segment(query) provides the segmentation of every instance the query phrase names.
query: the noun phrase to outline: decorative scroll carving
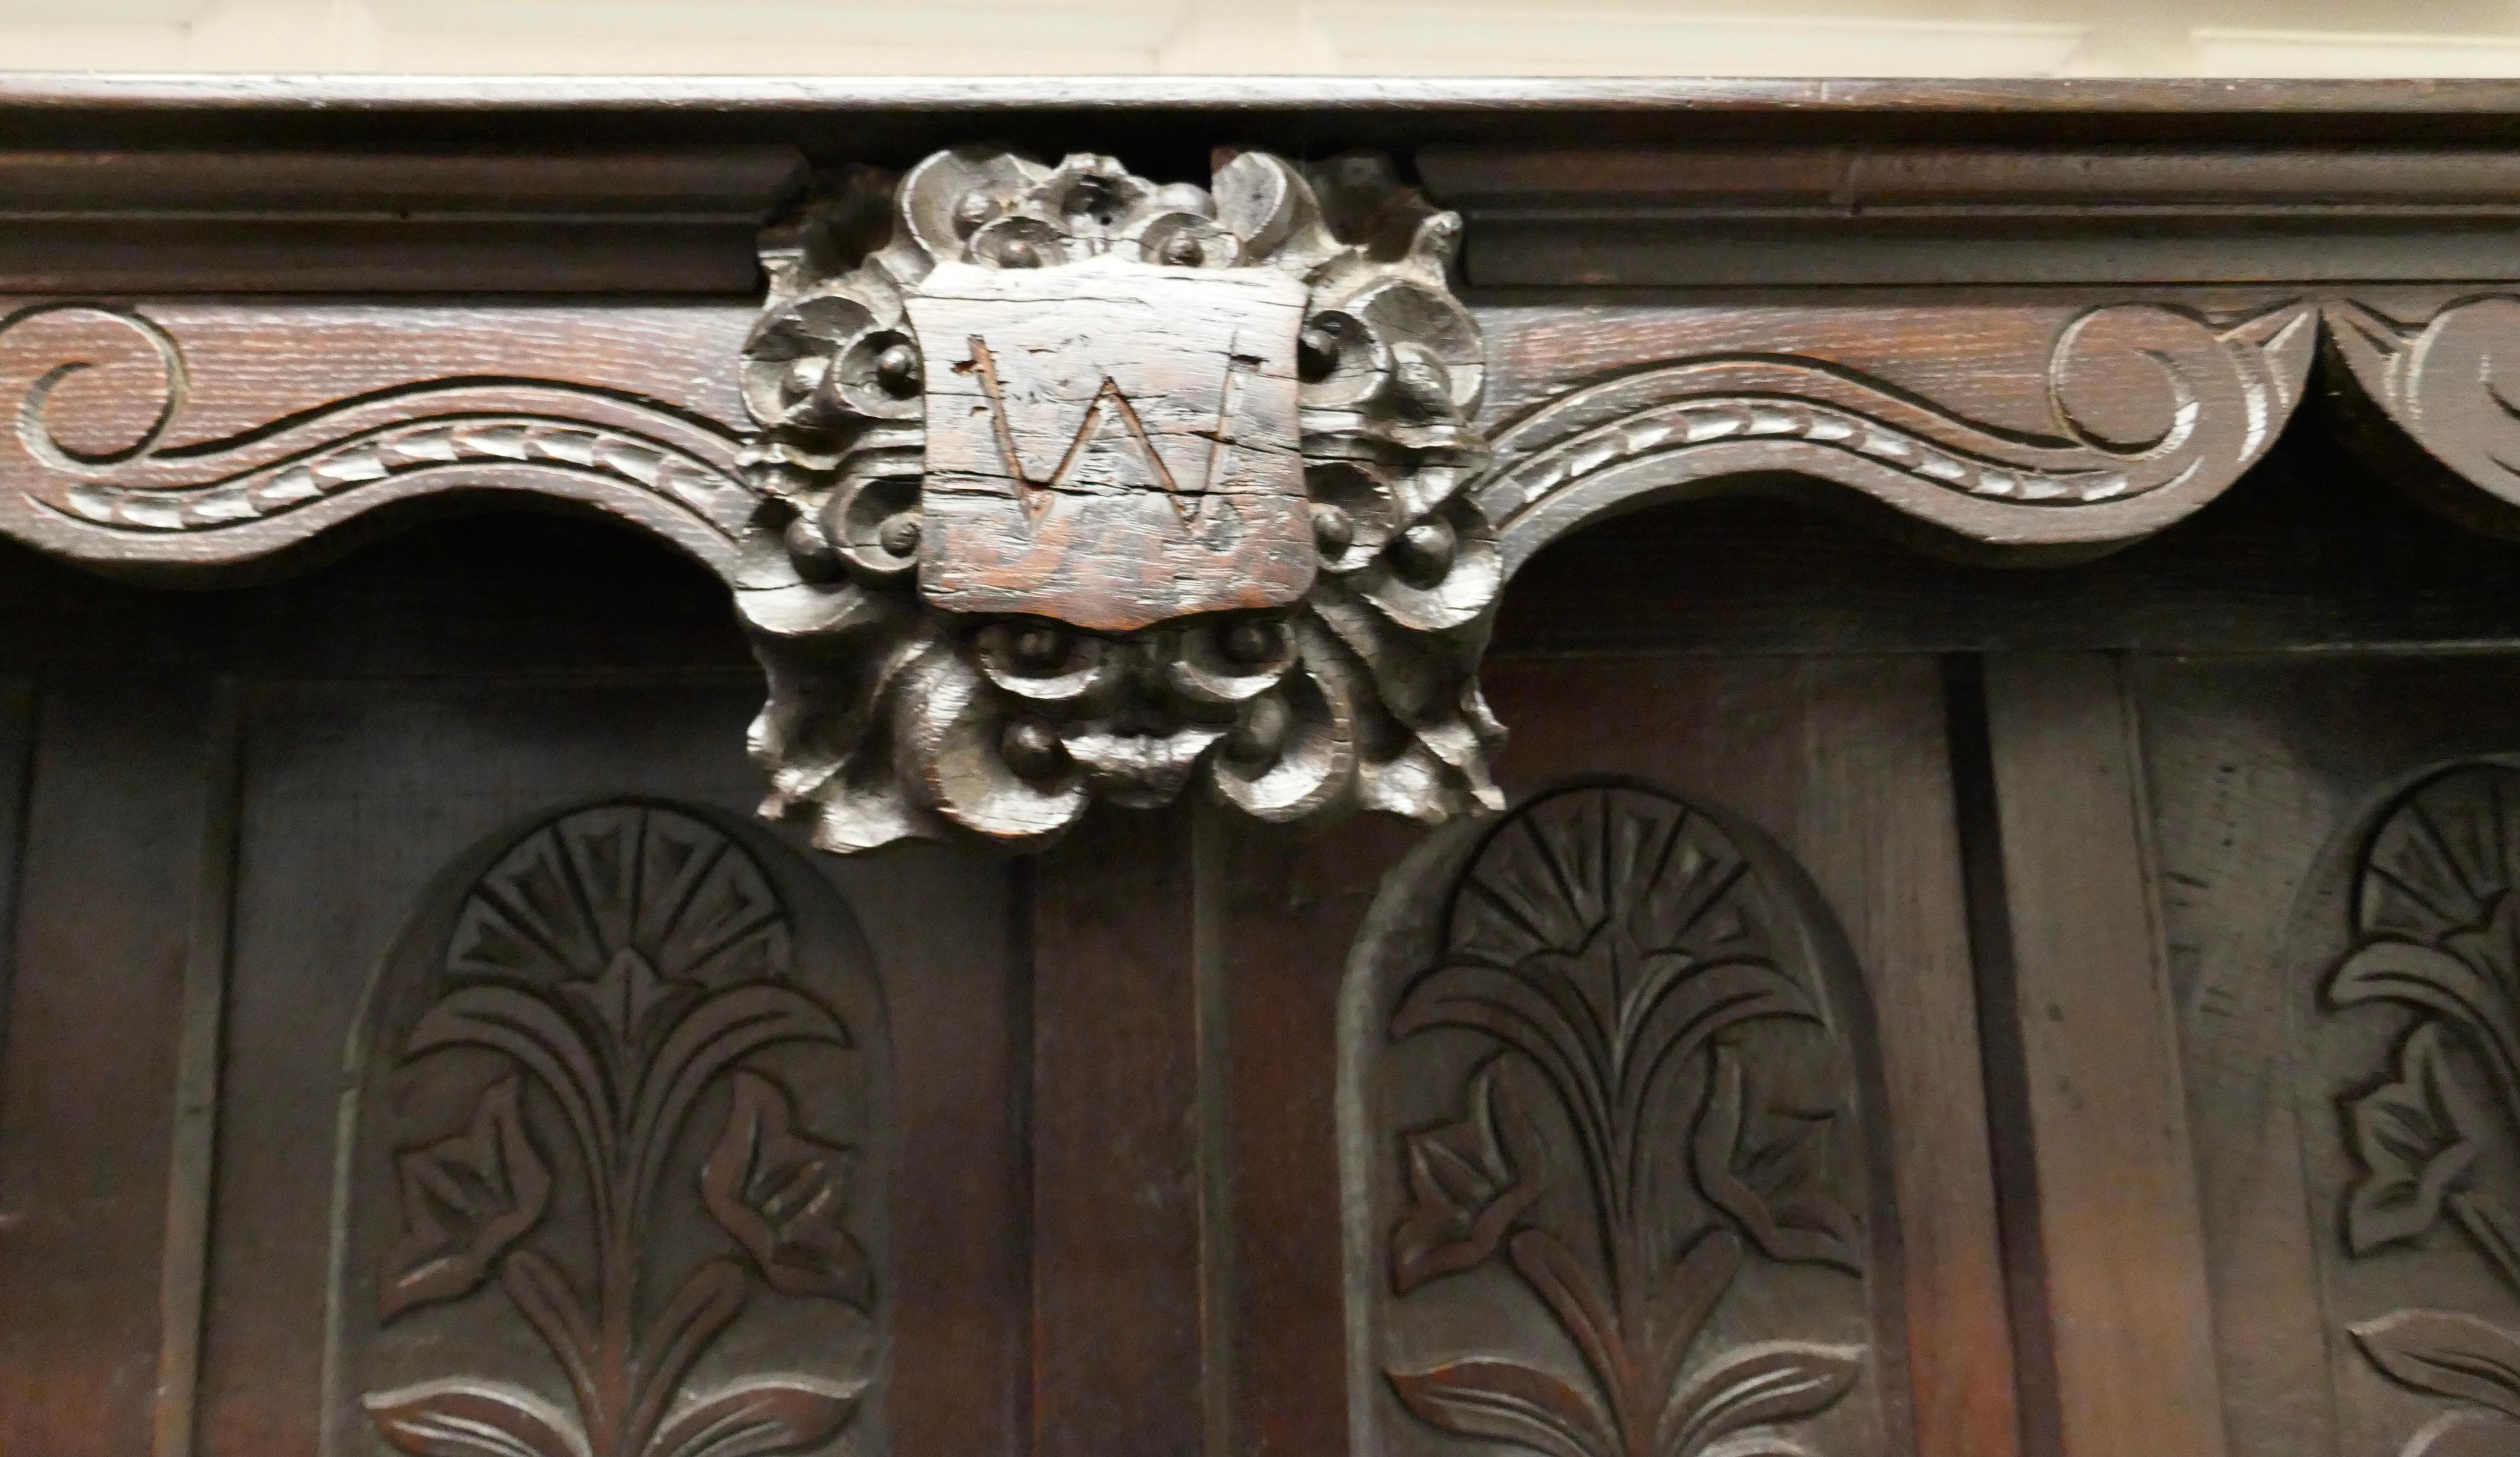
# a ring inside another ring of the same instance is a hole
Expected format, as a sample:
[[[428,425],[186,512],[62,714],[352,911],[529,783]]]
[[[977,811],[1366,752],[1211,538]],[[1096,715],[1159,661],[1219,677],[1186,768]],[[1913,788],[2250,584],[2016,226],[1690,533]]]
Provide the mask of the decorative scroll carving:
[[[1366,1315],[1354,1359],[1360,1452],[1525,1450],[1582,1457],[1907,1447],[1892,1214],[1868,1111],[1875,1108],[1857,980],[1828,920],[1783,853],[1728,816],[1639,785],[1587,782],[1547,794],[1492,827],[1443,836],[1389,883],[1348,990],[1343,1092],[1352,1289]]]
[[[2520,529],[2520,420],[2511,401],[2520,388],[2501,375],[2503,359],[2520,357],[2520,296],[2501,293],[2459,299],[2440,308],[2425,322],[2409,324],[2361,301],[2339,300],[2326,308],[2331,352],[2341,364],[2337,392],[2375,411],[2422,452],[2437,476],[2442,468],[2484,495],[2439,489],[2420,467],[2409,471],[2403,451],[2365,432],[2365,441],[2379,446],[2393,479],[2408,485],[2457,520],[2511,535]]]
[[[2030,434],[1969,420],[1886,383],[1822,360],[1781,354],[1727,354],[1666,362],[1568,391],[1494,431],[1495,466],[1470,491],[1500,531],[1508,573],[1549,541],[1598,515],[1714,478],[1759,471],[1792,473],[1850,485],[1906,513],[1975,536],[2029,542],[2103,541],[2131,536],[2128,502],[2150,524],[2191,509],[2218,493],[2267,449],[2300,398],[2317,328],[2316,311],[2297,302],[2220,321],[2179,307],[2120,302],[2074,316],[2055,336],[2047,368],[2051,430]]]
[[[859,169],[772,236],[764,308],[30,302],[0,313],[0,388],[20,401],[14,435],[0,435],[0,533],[112,568],[176,572],[260,559],[378,508],[509,489],[603,509],[674,541],[733,586],[770,679],[750,746],[771,779],[765,812],[811,819],[818,844],[843,852],[920,837],[1020,849],[1047,843],[1097,799],[1150,806],[1196,788],[1266,821],[1296,821],[1364,806],[1437,821],[1498,803],[1487,763],[1503,740],[1475,680],[1503,581],[1547,541],[1603,515],[1741,477],[1809,478],[1992,546],[2091,548],[2138,538],[2196,510],[2259,457],[2295,406],[2324,320],[2348,399],[2481,489],[2448,501],[2520,508],[2519,440],[2494,376],[2520,296],[2480,295],[2401,323],[2408,293],[2318,304],[2273,293],[2228,312],[2100,294],[2076,303],[1981,303],[1950,330],[1915,300],[1835,306],[1498,304],[1495,386],[1511,407],[1481,415],[1492,374],[1479,322],[1446,288],[1460,227],[1368,158],[1302,168],[1258,152],[1224,156],[1206,186],[1148,181],[1098,156],[1047,165],[990,147],[941,152],[900,178]],[[1959,340],[1910,370],[1912,341]],[[1947,387],[1984,359],[1991,387]]]
[[[900,179],[861,171],[771,250],[772,296],[743,361],[746,401],[764,432],[745,459],[795,564],[796,583],[742,594],[773,679],[753,749],[775,777],[769,810],[813,814],[818,844],[851,850],[908,836],[968,835],[1015,846],[1041,843],[1101,797],[1131,805],[1168,802],[1196,777],[1227,802],[1268,821],[1361,805],[1433,819],[1497,801],[1484,761],[1501,738],[1472,678],[1503,574],[1492,529],[1462,487],[1485,453],[1469,423],[1483,388],[1481,337],[1444,282],[1460,222],[1428,208],[1374,160],[1351,158],[1310,173],[1261,153],[1226,157],[1210,188],[1148,182],[1106,158],[1073,156],[1055,168],[989,147],[939,153]]]
[[[430,382],[344,398],[225,437],[178,441],[192,386],[184,347],[168,330],[140,309],[64,302],[31,306],[0,318],[0,342],[42,334],[56,361],[30,382],[16,413],[16,444],[44,471],[20,484],[19,533],[78,558],[133,565],[237,561],[267,554],[378,506],[454,490],[512,488],[584,501],[636,520],[732,573],[755,504],[734,467],[734,433],[705,420],[627,394],[555,380],[473,378]],[[82,411],[61,405],[100,372],[112,381],[109,400],[91,397]]]
[[[2520,1295],[2520,769],[2496,761],[2452,766],[2402,794],[2383,813],[2353,870],[2354,946],[2325,981],[2326,1004],[2337,1014],[2385,1007],[2412,1014],[2379,1067],[2366,1069],[2338,1097],[2346,1147],[2356,1168],[2340,1211],[2344,1249],[2357,1261],[2419,1247],[2462,1249],[2498,1282],[2504,1302]],[[2402,1457],[2456,1457],[2520,1448],[2520,1328],[2460,1310],[2408,1306],[2348,1325],[2351,1338],[2376,1370],[2409,1390],[2455,1402],[2406,1439]]]
[[[834,909],[801,918],[788,898],[813,883],[783,889],[766,855],[728,828],[679,808],[634,802],[568,811],[508,838],[447,911],[426,913],[397,960],[420,973],[384,995],[353,1162],[354,1242],[342,1318],[372,1333],[353,1343],[365,1418],[390,1446],[410,1453],[675,1457],[875,1450],[854,1440],[878,1364],[881,1316],[871,1232],[880,1230],[881,1184],[865,1068],[882,1032],[862,969],[832,964],[854,950]],[[372,1288],[373,1327],[351,1306]]]

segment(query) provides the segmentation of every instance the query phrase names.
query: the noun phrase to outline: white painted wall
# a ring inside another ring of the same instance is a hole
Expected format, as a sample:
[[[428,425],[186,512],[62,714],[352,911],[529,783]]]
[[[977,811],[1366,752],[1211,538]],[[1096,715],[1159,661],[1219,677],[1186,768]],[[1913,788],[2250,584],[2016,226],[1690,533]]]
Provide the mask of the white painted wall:
[[[0,69],[619,73],[1284,73],[1803,75],[2116,75],[2336,76],[2520,75],[2520,0],[0,0]]]

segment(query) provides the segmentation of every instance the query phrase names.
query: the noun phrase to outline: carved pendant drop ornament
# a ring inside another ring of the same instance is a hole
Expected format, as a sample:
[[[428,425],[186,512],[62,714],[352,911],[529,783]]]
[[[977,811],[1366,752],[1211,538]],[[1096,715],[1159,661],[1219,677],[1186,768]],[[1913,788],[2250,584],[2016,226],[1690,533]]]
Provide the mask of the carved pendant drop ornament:
[[[1193,784],[1260,820],[1284,821],[1361,806],[1434,820],[1500,803],[1485,762],[1503,738],[1474,682],[1504,572],[1493,526],[1463,489],[1487,459],[1471,422],[1484,386],[1482,338],[1445,281],[1461,227],[1366,157],[1306,170],[1261,152],[1225,155],[1207,187],[1140,178],[1109,158],[1077,155],[1054,167],[991,147],[938,153],[899,178],[860,168],[771,239],[769,303],[743,353],[743,398],[760,430],[742,462],[779,542],[738,593],[772,683],[751,746],[774,779],[767,813],[810,815],[823,848],[856,850],[906,838],[967,839],[1019,848],[1045,844],[1100,798],[1134,807],[1169,803]]]

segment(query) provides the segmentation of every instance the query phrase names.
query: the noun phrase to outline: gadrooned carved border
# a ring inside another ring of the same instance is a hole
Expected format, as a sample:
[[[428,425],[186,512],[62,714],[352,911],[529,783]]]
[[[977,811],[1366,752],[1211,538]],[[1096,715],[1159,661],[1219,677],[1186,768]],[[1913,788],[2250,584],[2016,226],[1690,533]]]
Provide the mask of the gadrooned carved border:
[[[328,1449],[687,1457],[729,1451],[837,1454],[883,1450],[880,1376],[887,1356],[888,1040],[868,953],[835,894],[767,833],[691,805],[624,798],[548,812],[491,838],[439,879],[383,966],[350,1054],[358,1100],[341,1161],[327,1388]]]
[[[1376,1454],[1475,1453],[1502,1442],[1564,1457],[1911,1448],[1899,1259],[1868,1016],[1860,978],[1826,908],[1787,856],[1751,826],[1702,801],[1629,780],[1580,780],[1545,792],[1491,825],[1443,831],[1386,883],[1353,958],[1342,1010],[1340,1106],[1351,1330],[1351,1414],[1357,1450]]]

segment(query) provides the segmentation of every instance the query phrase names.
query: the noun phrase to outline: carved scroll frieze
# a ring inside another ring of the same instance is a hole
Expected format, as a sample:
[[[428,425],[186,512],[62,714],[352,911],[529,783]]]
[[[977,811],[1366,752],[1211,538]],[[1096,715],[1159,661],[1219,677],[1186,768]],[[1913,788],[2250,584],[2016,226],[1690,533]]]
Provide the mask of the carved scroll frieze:
[[[339,1449],[562,1457],[881,1451],[879,1380],[884,1354],[884,1030],[862,945],[830,893],[778,845],[698,811],[634,800],[567,811],[501,837],[449,899],[423,907],[372,996],[354,1141],[342,1166],[331,1423]]]
[[[1528,1450],[1573,1457],[1909,1448],[1895,1230],[1878,1144],[1877,1098],[1860,983],[1824,908],[1780,850],[1725,813],[1642,785],[1581,782],[1542,796],[1492,826],[1446,831],[1387,884],[1352,970],[1342,1021],[1342,1104],[1356,1449],[1380,1455]]]
[[[1372,157],[1299,165],[1260,152],[1224,153],[1205,182],[1149,179],[1087,154],[1050,164],[991,146],[942,151],[900,176],[856,168],[807,198],[767,237],[767,297],[678,305],[40,300],[0,311],[0,394],[18,407],[0,441],[0,533],[115,570],[181,575],[267,558],[376,513],[519,492],[610,513],[674,542],[731,585],[770,684],[750,744],[769,780],[764,812],[808,821],[819,845],[849,852],[911,838],[1038,848],[1100,800],[1144,807],[1195,792],[1271,822],[1376,808],[1431,822],[1497,806],[1489,763],[1504,738],[1476,675],[1505,581],[1547,542],[1620,510],[1735,485],[1809,487],[1990,547],[2089,552],[2155,532],[2213,499],[2264,453],[2297,406],[2323,333],[2335,391],[2431,472],[2474,484],[2436,498],[2493,529],[2520,529],[2520,431],[2495,378],[2520,296],[2398,289],[2348,297],[2246,288],[1772,300],[1459,301],[1448,280],[1461,226]]]
[[[2505,360],[2520,360],[2520,295],[2468,295],[2432,309],[2340,299],[2326,306],[2329,351],[2336,362],[2334,387],[2349,406],[2349,420],[2376,413],[2390,430],[2362,432],[2363,444],[2374,446],[2390,476],[2462,522],[2503,534],[2520,533],[2520,419],[2512,403],[2520,386],[2502,373]],[[2395,432],[2426,458],[2412,462],[2386,437]]]
[[[2367,1434],[2397,1444],[2404,1457],[2448,1457],[2520,1449],[2520,767],[2498,759],[2452,764],[2394,794],[2358,836],[2338,895],[2308,901],[2313,913],[2346,920],[2346,950],[2325,963],[2311,1096],[2331,1099],[2326,1123],[2338,1130],[2333,1244],[2343,1350],[2362,1368],[2339,1375],[2349,1392],[2379,1382],[2400,1394],[2361,1408],[2397,1428]]]
[[[292,412],[264,408],[233,428],[202,431],[194,417],[197,386],[185,341],[147,307],[48,302],[0,316],[0,369],[18,386],[12,492],[0,515],[10,533],[71,557],[131,569],[222,565],[270,555],[378,507],[469,491],[512,490],[575,501],[636,521],[733,575],[755,505],[736,467],[737,434],[701,413],[579,379],[523,377],[496,370],[395,381],[346,392],[325,389],[322,378],[273,381],[274,400],[313,394],[312,402]],[[320,377],[328,350],[305,348],[304,370]]]
[[[2106,542],[2135,536],[2209,501],[2267,449],[2300,398],[2318,329],[2315,310],[2297,301],[2217,317],[2180,307],[2129,301],[2059,315],[2033,386],[2039,401],[2034,417],[2017,425],[1971,417],[2004,392],[1986,380],[1942,399],[1821,353],[1730,347],[1627,369],[1552,394],[1492,430],[1496,464],[1471,492],[1498,526],[1508,572],[1548,542],[1591,519],[1723,478],[1778,472],[1851,487],[1907,515],[1983,540],[2031,544]],[[1867,341],[1850,329],[1839,344]]]
[[[1259,152],[1226,157],[1209,186],[1147,181],[1109,159],[1078,155],[1054,167],[993,148],[936,155],[901,178],[860,172],[771,250],[772,296],[743,361],[745,400],[763,431],[745,460],[794,563],[795,582],[741,594],[773,679],[753,748],[775,779],[770,811],[810,815],[819,844],[852,850],[908,836],[965,836],[1035,845],[1072,823],[1092,800],[1162,804],[1195,781],[1249,815],[1282,821],[1359,805],[1435,819],[1497,802],[1484,760],[1500,739],[1472,676],[1503,576],[1493,529],[1463,487],[1485,455],[1472,422],[1485,373],[1479,330],[1445,283],[1459,219],[1428,208],[1375,160],[1351,158],[1310,172]]]

